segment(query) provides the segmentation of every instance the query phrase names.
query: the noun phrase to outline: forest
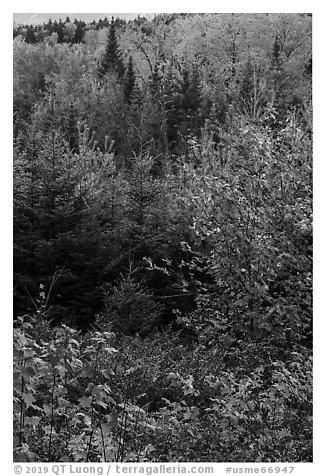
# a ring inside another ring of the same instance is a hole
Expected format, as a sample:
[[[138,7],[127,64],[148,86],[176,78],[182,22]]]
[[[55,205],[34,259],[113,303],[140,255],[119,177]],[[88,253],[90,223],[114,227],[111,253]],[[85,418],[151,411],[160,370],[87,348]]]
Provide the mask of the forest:
[[[310,13],[209,13],[182,13],[142,16],[128,21],[113,17],[89,23],[70,18],[39,25],[13,25],[13,144],[14,282],[13,351],[14,373],[13,402],[14,461],[47,462],[312,462],[312,18]]]

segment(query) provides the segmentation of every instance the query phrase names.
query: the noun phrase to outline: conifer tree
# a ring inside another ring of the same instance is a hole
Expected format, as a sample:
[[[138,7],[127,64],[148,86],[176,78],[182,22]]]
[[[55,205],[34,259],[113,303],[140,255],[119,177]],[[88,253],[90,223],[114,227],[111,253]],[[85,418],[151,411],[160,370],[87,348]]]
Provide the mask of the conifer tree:
[[[273,69],[280,70],[281,68],[281,54],[282,48],[281,43],[279,39],[278,35],[276,35],[274,40],[272,56],[272,65]]]
[[[107,17],[105,17],[103,21],[103,27],[107,27],[111,24],[110,23]]]
[[[198,72],[195,70],[191,71],[186,67],[184,67],[181,72],[181,76],[177,82],[175,87],[176,91],[174,98],[175,117],[177,124],[176,124],[178,135],[178,152],[183,152],[184,147],[179,143],[183,142],[186,137],[192,134],[197,135],[200,131],[201,122],[198,113],[201,102],[200,79]]]
[[[239,94],[239,105],[241,112],[253,121],[258,121],[263,117],[264,109],[267,99],[266,92],[264,84],[261,80],[262,76],[262,72],[259,63],[258,63],[250,58],[249,57],[243,68]]]
[[[158,63],[156,62],[155,62],[153,70],[150,76],[150,79],[149,88],[153,96],[156,97],[160,90],[160,85],[161,79],[159,73]]]
[[[65,119],[65,128],[67,132],[67,138],[69,145],[71,151],[77,153],[79,152],[79,134],[77,124],[78,117],[77,116],[77,112],[73,104],[72,103],[69,107],[67,116]]]
[[[162,152],[167,153],[169,149],[168,144],[166,130],[166,111],[165,96],[163,93],[163,85],[162,76],[160,75],[158,62],[156,60],[151,75],[149,76],[148,89],[148,94],[146,95],[145,102],[143,105],[143,116],[148,138],[151,143],[150,151],[155,156],[160,156]]]
[[[53,23],[51,19],[51,17],[47,23],[46,25],[45,23],[45,28],[49,33],[50,36],[53,32]]]
[[[240,97],[242,101],[246,103],[250,101],[252,97],[253,93],[254,85],[253,81],[254,75],[254,68],[252,63],[249,59],[244,66],[242,71],[242,75],[240,87]]]
[[[64,24],[60,17],[59,22],[57,28],[58,39],[58,43],[62,43],[64,40]]]
[[[202,100],[201,93],[201,85],[200,76],[198,70],[195,68],[192,73],[188,93],[188,97],[190,102],[190,106],[193,112],[196,113],[200,106]]]
[[[286,116],[289,102],[289,96],[286,90],[286,75],[284,69],[282,54],[282,45],[280,40],[277,34],[274,39],[271,62],[271,73],[272,83],[273,99],[273,103],[276,109],[276,120],[274,121],[273,128],[278,127],[277,124],[282,124]]]
[[[75,18],[74,23],[76,26],[76,30],[74,40],[75,43],[79,43],[82,42],[85,32],[86,23],[80,20],[76,20]]]
[[[109,71],[114,72],[118,75],[119,78],[123,78],[125,70],[121,54],[116,36],[116,34],[114,18],[112,17],[110,29],[108,37],[105,51],[98,68],[98,74],[100,79],[104,77]]]
[[[129,185],[127,195],[127,208],[126,212],[129,221],[127,234],[129,238],[129,245],[134,251],[134,257],[142,259],[143,256],[150,255],[152,250],[156,249],[158,236],[155,230],[157,228],[159,221],[163,219],[163,213],[161,203],[163,188],[163,184],[157,179],[153,177],[155,163],[153,158],[146,154],[146,155],[138,157],[130,164],[128,179]]]
[[[165,136],[166,152],[170,152],[174,147],[177,141],[177,117],[175,103],[175,84],[173,72],[171,64],[169,64],[166,73],[164,77],[163,88],[163,133]]]
[[[26,32],[25,41],[32,44],[36,43],[36,40],[34,28],[32,25],[29,25]]]
[[[134,69],[133,62],[131,55],[130,54],[129,59],[128,66],[126,74],[124,92],[125,92],[125,96],[126,102],[130,104],[135,87],[136,83],[136,77]]]

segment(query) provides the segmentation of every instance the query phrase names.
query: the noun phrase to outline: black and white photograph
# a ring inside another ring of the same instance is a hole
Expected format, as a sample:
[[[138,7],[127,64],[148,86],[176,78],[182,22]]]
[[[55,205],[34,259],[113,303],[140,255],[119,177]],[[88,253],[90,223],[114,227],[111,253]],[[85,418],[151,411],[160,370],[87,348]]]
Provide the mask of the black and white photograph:
[[[78,472],[99,474],[95,464],[114,463],[231,463],[229,475],[235,463],[280,463],[278,474],[290,473],[291,463],[313,463],[313,263],[313,119],[312,87],[313,79],[312,31],[313,13],[307,12],[222,12],[196,13],[137,13],[132,13],[13,13],[13,350],[13,463],[66,463],[87,464]],[[119,10],[119,2],[106,5],[112,10]]]

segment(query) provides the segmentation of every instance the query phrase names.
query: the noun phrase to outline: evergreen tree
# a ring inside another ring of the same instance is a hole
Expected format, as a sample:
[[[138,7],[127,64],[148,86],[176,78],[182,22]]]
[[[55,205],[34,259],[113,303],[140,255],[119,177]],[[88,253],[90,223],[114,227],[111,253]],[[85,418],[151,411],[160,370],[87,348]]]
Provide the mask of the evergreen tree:
[[[116,36],[116,34],[114,18],[112,17],[111,25],[110,30],[108,37],[105,51],[98,68],[98,74],[100,79],[104,77],[109,71],[114,72],[118,75],[119,78],[123,78],[125,70],[121,54]]]
[[[201,122],[199,115],[199,107],[201,103],[200,78],[198,72],[195,70],[191,72],[187,67],[183,67],[181,74],[174,87],[175,91],[173,98],[174,106],[174,118],[173,118],[177,135],[177,153],[184,153],[185,139],[190,135],[199,135]]]
[[[197,113],[198,110],[200,106],[202,100],[201,93],[201,82],[199,73],[197,69],[195,68],[192,73],[189,87],[187,97],[188,95],[189,106],[191,109],[193,113]]]
[[[242,101],[246,102],[250,101],[251,98],[253,93],[253,81],[254,69],[251,61],[249,60],[248,60],[243,69],[240,87],[240,97]]]
[[[64,24],[60,17],[59,22],[57,28],[58,39],[58,43],[62,43],[64,40]]]
[[[304,66],[304,72],[307,76],[310,80],[312,76],[312,67],[313,69],[312,62],[312,56]]]
[[[265,88],[261,82],[261,71],[259,65],[249,58],[243,68],[239,94],[239,104],[241,112],[245,114],[249,119],[254,121],[259,120],[262,116],[264,107],[267,101]]]
[[[109,27],[110,23],[107,17],[105,17],[103,21],[103,28]]]
[[[36,42],[38,43],[43,42],[46,35],[46,30],[45,32],[44,26],[38,25],[37,25],[35,29]]]
[[[125,92],[125,96],[126,102],[130,104],[135,87],[136,83],[136,77],[134,69],[132,57],[130,55],[129,59],[128,66],[126,74],[124,92]]]
[[[58,23],[56,19],[52,24],[52,31],[53,33],[57,33],[58,35]]]
[[[287,76],[284,70],[284,63],[282,55],[282,44],[277,34],[274,39],[271,62],[271,74],[272,84],[273,104],[276,110],[276,116],[271,127],[276,128],[283,125],[287,115],[291,94],[287,87]]]
[[[282,46],[279,38],[278,35],[276,35],[274,40],[272,56],[272,68],[276,70],[280,70],[281,68],[282,59],[281,58]]]
[[[32,25],[29,25],[27,28],[26,34],[25,37],[25,41],[32,44],[36,43],[36,40],[34,28]]]
[[[126,214],[129,220],[127,233],[130,248],[133,249],[134,257],[141,260],[143,256],[150,256],[152,250],[156,249],[158,236],[154,231],[157,227],[159,222],[163,217],[163,212],[161,208],[161,195],[163,191],[163,184],[158,180],[153,178],[154,167],[155,167],[154,159],[146,154],[145,156],[135,158],[130,165],[128,176],[129,185],[127,195]]]
[[[160,91],[161,81],[158,64],[157,61],[156,61],[152,72],[150,76],[149,89],[154,98],[156,98]]]
[[[76,109],[73,104],[71,104],[68,110],[68,112],[65,123],[65,129],[67,132],[67,138],[69,145],[70,150],[74,153],[79,153],[79,133],[77,123],[78,118],[77,115]]]
[[[128,159],[124,162],[129,165],[129,157],[134,154],[141,154],[143,147],[147,142],[146,132],[142,118],[142,112],[144,108],[144,102],[145,98],[140,88],[136,84],[128,98],[125,94],[125,100],[127,100],[127,108],[126,106],[123,119],[124,125],[124,136],[121,141],[120,154],[125,157]]]
[[[53,23],[51,19],[50,18],[48,22],[45,26],[45,28],[48,32],[50,36],[52,34],[54,30],[53,29]]]
[[[76,323],[80,326],[87,326],[94,315],[99,310],[100,302],[97,289],[103,282],[103,274],[102,251],[105,255],[105,267],[110,253],[105,247],[106,238],[101,237],[99,217],[107,206],[106,214],[110,215],[110,227],[113,227],[114,216],[118,213],[116,195],[125,187],[117,185],[117,192],[112,191],[113,174],[110,156],[96,151],[87,130],[80,134],[78,152],[72,152],[63,134],[53,127],[49,132],[33,132],[32,127],[29,135],[16,141],[14,157],[14,223],[14,266],[17,310],[28,307],[29,303],[28,293],[33,296],[37,295],[37,289],[40,282],[46,284],[58,269],[65,269],[65,274],[56,285],[55,293],[51,295],[51,304],[63,306],[71,317],[77,310]],[[111,197],[113,202],[109,208]]]
[[[160,73],[158,62],[156,60],[151,75],[149,76],[148,91],[143,107],[143,119],[146,125],[145,126],[147,133],[148,140],[151,144],[150,149],[153,156],[161,157],[169,152],[169,147],[167,133],[167,109],[169,106],[169,100],[168,95],[170,91],[164,90],[162,77]]]
[[[171,63],[169,64],[165,75],[163,81],[163,133],[165,137],[166,152],[169,153],[173,150],[178,140],[177,121],[177,113],[175,105],[175,85],[174,76]]]
[[[74,40],[75,43],[81,43],[83,40],[85,32],[86,24],[84,21],[78,20],[75,19],[74,22],[77,28],[76,29]]]

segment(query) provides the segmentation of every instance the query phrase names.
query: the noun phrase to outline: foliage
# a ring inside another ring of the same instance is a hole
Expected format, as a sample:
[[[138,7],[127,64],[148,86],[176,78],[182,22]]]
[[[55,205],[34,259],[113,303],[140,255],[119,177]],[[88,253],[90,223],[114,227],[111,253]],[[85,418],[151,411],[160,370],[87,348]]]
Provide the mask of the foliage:
[[[312,117],[311,94],[311,17],[307,14],[160,14],[151,19],[143,17],[128,22],[106,19],[89,24],[69,19],[35,27],[17,27],[14,43],[14,457],[16,461],[312,461],[312,419]]]
[[[142,341],[138,338],[117,340],[111,332],[92,331],[83,336],[65,325],[50,330],[46,322],[39,316],[19,318],[14,331],[14,457],[16,461],[207,461],[309,461],[311,429],[311,360],[293,351],[286,363],[278,360],[267,363],[261,357],[252,369],[239,364],[233,369],[227,369],[222,362],[223,351],[217,349],[212,355],[198,348],[191,358],[174,338],[161,336]],[[244,359],[252,358],[251,352],[258,353],[246,345],[238,353],[245,352]]]
[[[124,76],[125,69],[122,58],[121,54],[116,37],[114,20],[112,19],[108,38],[106,48],[100,63],[98,70],[98,74],[101,79],[108,71],[115,72],[120,77]]]
[[[136,76],[134,70],[132,57],[130,55],[129,59],[128,66],[126,73],[125,84],[125,94],[126,100],[129,104],[131,102],[132,96],[135,88],[136,82]]]
[[[105,304],[106,302],[106,312],[101,317],[97,319],[97,326],[102,330],[107,328],[112,329],[117,333],[128,334],[133,335],[138,334],[142,336],[150,334],[155,326],[159,325],[162,307],[156,303],[153,296],[147,286],[138,282],[135,276],[137,269],[132,269],[132,262],[130,266],[127,276],[121,278],[113,290],[106,293]]]
[[[235,332],[263,335],[271,332],[287,346],[300,339],[305,340],[309,337],[312,322],[311,309],[312,248],[311,235],[312,212],[311,208],[312,190],[311,163],[309,159],[309,143],[304,140],[303,133],[290,119],[287,126],[275,139],[271,130],[265,127],[256,127],[239,123],[238,139],[232,145],[227,159],[220,158],[223,166],[216,161],[216,155],[209,150],[201,151],[201,165],[197,167],[189,166],[193,182],[189,197],[196,208],[194,219],[194,229],[198,237],[205,242],[209,253],[205,252],[201,260],[213,282],[214,291],[203,288],[203,302],[206,307],[208,298],[213,301],[213,313],[222,313],[226,318],[226,323]],[[194,156],[199,155],[198,145],[194,143],[192,147]],[[294,279],[297,284],[293,287]]]

